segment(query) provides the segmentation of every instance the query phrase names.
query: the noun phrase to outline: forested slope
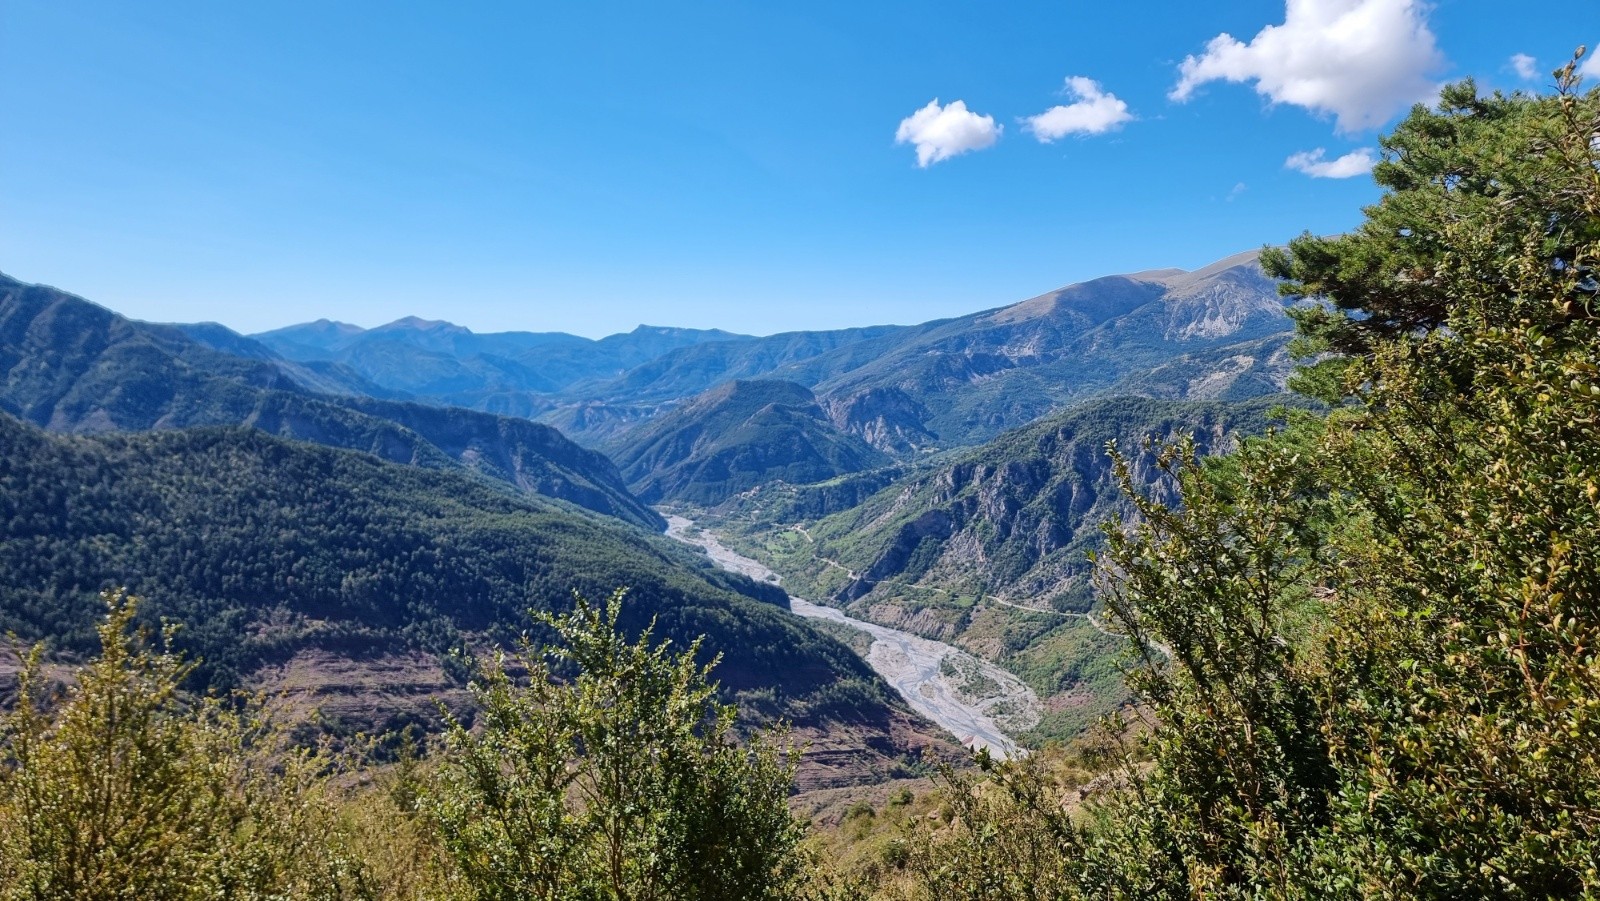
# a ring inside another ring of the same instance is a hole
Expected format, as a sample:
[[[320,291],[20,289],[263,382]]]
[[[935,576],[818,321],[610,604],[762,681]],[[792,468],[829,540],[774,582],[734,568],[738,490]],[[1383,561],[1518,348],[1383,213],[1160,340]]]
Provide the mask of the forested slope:
[[[145,615],[178,621],[180,647],[202,659],[201,678],[216,686],[235,685],[260,668],[313,650],[349,658],[416,652],[435,656],[489,638],[507,639],[527,626],[527,608],[564,609],[575,591],[599,599],[621,585],[630,588],[624,623],[634,631],[655,617],[662,633],[684,643],[706,634],[706,652],[724,655],[716,674],[726,687],[775,716],[888,719],[893,693],[845,646],[815,633],[787,612],[783,591],[718,570],[676,543],[538,498],[518,497],[461,474],[389,464],[364,454],[287,441],[249,429],[219,428],[81,437],[57,436],[0,415],[0,628],[72,653],[89,648],[103,588],[121,585],[147,598]]]
[[[696,397],[680,407],[630,431],[613,445],[615,458],[634,490],[645,500],[716,504],[736,493],[769,482],[811,483],[889,463],[889,459],[859,439],[833,427],[810,390],[789,381],[733,381]]]
[[[630,494],[609,459],[575,445],[550,427],[522,420],[352,395],[319,394],[309,390],[284,361],[224,354],[191,338],[183,329],[132,321],[75,296],[48,287],[27,285],[0,276],[0,409],[53,431],[84,433],[209,425],[249,425],[275,434],[372,453],[391,461],[434,468],[464,468],[530,492],[563,499],[654,529],[663,526],[659,516]]]
[[[1130,456],[1136,481],[1169,498],[1177,487],[1156,468],[1156,452],[1144,442],[1192,434],[1201,449],[1221,453],[1240,436],[1265,430],[1274,408],[1289,400],[1281,395],[1237,403],[1158,400],[1145,397],[1120,397],[1088,402],[1005,435],[945,462],[910,473],[849,508],[813,519],[802,511],[821,508],[831,496],[849,497],[866,477],[797,488],[769,486],[725,506],[724,522],[785,573],[786,584],[800,596],[829,599],[858,617],[953,643],[1013,670],[1047,701],[1046,715],[1030,740],[1071,738],[1130,698],[1119,671],[1127,641],[1106,633],[1103,612],[1096,612],[1090,553],[1104,548],[1103,524],[1132,518],[1134,507],[1120,489],[1108,445],[1114,441]]]
[[[961,821],[917,832],[906,885],[891,871],[880,898],[1080,899],[1085,898],[1600,898],[1600,410],[1600,90],[1581,88],[1576,58],[1559,72],[1554,96],[1482,94],[1471,81],[1443,88],[1436,111],[1418,106],[1383,144],[1373,176],[1386,191],[1357,230],[1327,239],[1304,235],[1264,262],[1295,293],[1325,301],[1296,315],[1307,364],[1295,384],[1334,405],[1327,417],[1303,416],[1278,435],[1250,440],[1218,463],[1201,463],[1182,441],[1159,460],[1181,485],[1181,501],[1146,496],[1125,465],[1117,475],[1141,516],[1111,535],[1104,572],[1109,610],[1144,650],[1133,680],[1147,716],[1048,774],[1028,764],[1003,767],[989,786],[958,786],[950,795]],[[1120,764],[1096,778],[1093,761],[1109,757]],[[1076,814],[1056,798],[1081,799]]]

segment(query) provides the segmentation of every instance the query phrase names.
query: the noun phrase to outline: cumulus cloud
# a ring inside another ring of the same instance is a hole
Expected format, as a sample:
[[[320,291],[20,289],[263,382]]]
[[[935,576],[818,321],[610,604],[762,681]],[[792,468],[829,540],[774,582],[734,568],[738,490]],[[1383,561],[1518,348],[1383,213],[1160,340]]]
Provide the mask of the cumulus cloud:
[[[1066,79],[1064,91],[1074,102],[1067,105],[1056,105],[1043,113],[1023,119],[1025,126],[1040,142],[1049,143],[1070,134],[1100,134],[1116,129],[1133,118],[1126,103],[1110,93],[1103,91],[1098,83],[1086,77],[1074,76]]]
[[[1325,160],[1325,151],[1322,147],[1311,151],[1304,151],[1291,155],[1285,162],[1285,167],[1313,177],[1342,179],[1361,175],[1370,171],[1378,159],[1374,151],[1368,148],[1359,149],[1332,160]]]
[[[1337,130],[1345,133],[1378,126],[1413,103],[1431,98],[1438,86],[1428,77],[1444,63],[1426,19],[1427,7],[1421,0],[1287,0],[1284,24],[1267,26],[1246,44],[1225,33],[1212,39],[1201,56],[1188,56],[1180,66],[1180,79],[1168,96],[1178,102],[1187,101],[1199,87],[1213,81],[1254,82],[1256,91],[1276,103],[1290,104],[1335,117]]]
[[[936,98],[927,105],[900,122],[896,134],[896,143],[910,143],[916,147],[918,166],[925,168],[932,164],[964,153],[989,147],[996,143],[1003,129],[991,116],[981,115],[969,111],[963,101],[958,100],[942,107]]]
[[[1514,72],[1521,78],[1525,80],[1533,80],[1539,76],[1537,60],[1532,56],[1518,52],[1510,57],[1509,63]]]
[[[1590,50],[1584,57],[1579,68],[1579,73],[1587,79],[1600,79],[1600,46],[1591,43]]]

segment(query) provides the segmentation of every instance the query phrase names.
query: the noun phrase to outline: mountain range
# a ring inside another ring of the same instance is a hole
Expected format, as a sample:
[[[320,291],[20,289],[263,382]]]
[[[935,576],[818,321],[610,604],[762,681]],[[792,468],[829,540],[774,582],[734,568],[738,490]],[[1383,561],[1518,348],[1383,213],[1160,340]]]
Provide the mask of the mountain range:
[[[257,335],[255,339],[302,364],[339,364],[386,390],[550,422],[581,443],[613,450],[624,445],[629,430],[719,385],[738,380],[783,380],[809,388],[835,427],[897,458],[973,445],[1095,394],[1146,393],[1193,399],[1245,398],[1276,389],[1286,376],[1289,323],[1275,283],[1260,270],[1257,253],[1248,251],[1191,272],[1167,269],[1093,279],[993,310],[910,326],[883,326],[750,337],[720,332],[647,329],[590,342],[569,335],[518,333],[476,335],[458,327],[409,319],[364,332],[324,321]],[[587,345],[605,362],[577,372],[572,355]]]
[[[512,332],[480,334],[447,322],[408,317],[371,329],[326,320],[291,326],[255,335],[253,339],[285,358],[300,363],[336,363],[385,388],[483,409],[491,408],[496,397],[524,392],[539,394],[559,392],[581,383],[613,378],[675,349],[705,343],[747,338],[723,331],[641,326],[631,332],[594,340],[563,333]]]
[[[833,426],[811,390],[795,383],[777,380],[735,380],[711,389],[629,432],[615,445],[614,457],[634,491],[647,502],[674,501],[714,505],[739,492],[775,481],[806,484],[885,465],[890,459],[859,438]]]
[[[559,499],[652,528],[664,526],[659,516],[631,494],[609,458],[570,442],[554,428],[522,419],[386,399],[386,388],[367,390],[361,379],[336,366],[316,371],[283,359],[263,346],[216,326],[199,328],[158,325],[129,320],[74,295],[0,276],[0,410],[56,432],[87,433],[217,425],[247,425],[282,436],[371,453],[390,461],[434,468],[461,468],[524,491]]]
[[[1108,447],[1114,442],[1127,460],[1135,485],[1172,498],[1174,485],[1155,465],[1161,442],[1189,434],[1201,454],[1228,451],[1239,436],[1260,432],[1272,422],[1278,407],[1305,403],[1280,394],[1242,402],[1173,400],[1119,396],[1086,401],[982,445],[885,480],[864,474],[817,485],[768,484],[728,501],[708,516],[745,550],[768,561],[795,593],[837,605],[855,617],[953,644],[1011,669],[1046,701],[1046,714],[1030,735],[1036,741],[1070,737],[1129,699],[1115,662],[1124,645],[1107,633],[1096,604],[1089,554],[1103,547],[1102,524],[1127,521],[1133,506],[1119,489]]]
[[[809,769],[816,784],[894,770],[922,749],[946,747],[841,645],[782,613],[783,590],[723,576],[663,538],[656,503],[691,509],[783,574],[789,586],[859,617],[953,643],[1010,668],[1046,700],[1036,739],[1066,736],[1127,698],[1113,663],[1120,642],[1095,620],[1086,559],[1101,520],[1128,515],[1112,484],[1104,444],[1193,430],[1208,449],[1263,426],[1288,373],[1286,304],[1249,252],[1192,272],[1157,270],[1091,280],[1004,307],[930,323],[756,336],[651,326],[597,340],[556,333],[475,333],[454,324],[408,317],[371,330],[325,320],[246,337],[214,323],[163,325],[132,321],[68,293],[0,277],[0,432],[11,467],[0,473],[11,506],[0,512],[18,538],[0,558],[0,619],[20,634],[81,647],[98,589],[125,584],[154,597],[153,611],[182,621],[213,678],[301,688],[325,705],[354,679],[347,716],[371,719],[386,680],[408,680],[417,695],[458,692],[443,661],[449,648],[507,641],[523,604],[549,609],[575,587],[592,595],[630,584],[641,616],[656,616],[678,641],[703,631],[725,661],[727,689],[765,717],[789,717],[824,743]],[[1133,454],[1136,470],[1158,484],[1147,455]],[[849,719],[847,742],[827,732]]]

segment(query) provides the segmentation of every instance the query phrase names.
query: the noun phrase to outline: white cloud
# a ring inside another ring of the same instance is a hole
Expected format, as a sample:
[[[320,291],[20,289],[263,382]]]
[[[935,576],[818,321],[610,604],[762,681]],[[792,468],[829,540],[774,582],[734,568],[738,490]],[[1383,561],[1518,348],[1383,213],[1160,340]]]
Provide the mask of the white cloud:
[[[1180,79],[1168,96],[1179,103],[1190,98],[1198,87],[1212,81],[1255,82],[1255,89],[1274,103],[1284,103],[1335,116],[1338,130],[1345,133],[1378,126],[1413,103],[1431,98],[1438,86],[1427,77],[1444,63],[1426,20],[1427,8],[1420,0],[1287,0],[1284,24],[1264,27],[1247,45],[1224,33],[1212,39],[1201,56],[1188,56],[1180,66]]]
[[[1579,73],[1587,79],[1600,79],[1600,46],[1592,44],[1583,59],[1579,68]]]
[[[1225,200],[1230,203],[1249,189],[1244,182],[1237,182],[1226,196]]]
[[[1516,74],[1524,80],[1534,80],[1539,76],[1537,60],[1532,56],[1518,52],[1510,57],[1509,64]]]
[[[896,134],[896,143],[910,143],[916,146],[918,167],[925,167],[960,154],[989,147],[996,143],[1003,129],[991,116],[980,115],[969,111],[963,101],[958,100],[942,107],[937,98],[900,122]]]
[[[1378,159],[1374,151],[1368,148],[1359,149],[1332,160],[1324,160],[1325,151],[1323,148],[1295,153],[1284,162],[1287,168],[1318,178],[1348,178],[1368,173]]]
[[[1055,106],[1044,112],[1024,119],[1025,126],[1040,142],[1049,143],[1070,134],[1101,134],[1115,129],[1134,118],[1128,110],[1127,104],[1112,94],[1103,91],[1098,83],[1086,77],[1074,76],[1066,79],[1064,91],[1074,101],[1070,104]]]

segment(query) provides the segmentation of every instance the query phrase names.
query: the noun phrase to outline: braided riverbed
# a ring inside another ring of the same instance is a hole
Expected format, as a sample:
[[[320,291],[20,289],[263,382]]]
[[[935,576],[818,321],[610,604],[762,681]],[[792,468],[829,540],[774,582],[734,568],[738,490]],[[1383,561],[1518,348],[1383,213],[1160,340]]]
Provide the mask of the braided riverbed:
[[[1041,705],[1035,693],[1008,671],[945,643],[854,618],[837,609],[791,596],[791,611],[802,617],[829,620],[867,633],[873,640],[865,661],[904,697],[912,708],[944,728],[970,749],[986,748],[996,757],[1009,758],[1025,752],[995,721],[1002,713],[1010,720],[1036,720]],[[724,546],[714,533],[697,528],[690,519],[668,514],[668,536],[701,548],[719,566],[761,581],[778,581],[778,576],[767,567]],[[954,683],[949,673],[968,673],[967,684],[974,682],[970,674],[976,673],[987,690],[983,697],[975,697]]]

